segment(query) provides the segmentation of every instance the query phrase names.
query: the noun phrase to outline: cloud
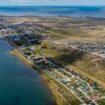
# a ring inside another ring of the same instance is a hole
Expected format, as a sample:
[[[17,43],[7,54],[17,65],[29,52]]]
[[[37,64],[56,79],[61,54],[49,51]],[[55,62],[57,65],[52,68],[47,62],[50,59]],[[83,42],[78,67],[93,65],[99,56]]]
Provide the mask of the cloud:
[[[105,0],[0,0],[0,5],[105,5]]]

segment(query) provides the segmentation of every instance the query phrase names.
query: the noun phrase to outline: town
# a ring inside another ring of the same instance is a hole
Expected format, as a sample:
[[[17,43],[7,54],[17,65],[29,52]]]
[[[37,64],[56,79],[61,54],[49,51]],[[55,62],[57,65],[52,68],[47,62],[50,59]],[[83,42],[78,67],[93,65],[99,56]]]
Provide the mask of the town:
[[[1,38],[8,41],[11,44],[16,47],[17,51],[34,64],[42,71],[46,73],[49,76],[60,84],[64,87],[71,93],[80,101],[81,105],[100,105],[99,102],[100,100],[100,102],[104,100],[105,100],[105,91],[97,82],[92,80],[89,78],[84,76],[79,73],[74,69],[66,67],[62,64],[54,60],[43,53],[43,49],[47,48],[44,46],[42,47],[41,44],[42,42],[47,40],[46,31],[44,28],[42,31],[42,27],[36,25],[23,23],[19,23],[21,24],[7,24],[6,26],[2,24],[0,32],[0,38]],[[104,43],[99,43],[99,42],[95,44],[91,43],[73,42],[69,42],[65,44],[69,47],[73,47],[72,48],[91,53],[95,53],[104,56],[105,54],[105,47]],[[41,50],[42,48],[41,53],[39,52],[38,51],[38,46]]]

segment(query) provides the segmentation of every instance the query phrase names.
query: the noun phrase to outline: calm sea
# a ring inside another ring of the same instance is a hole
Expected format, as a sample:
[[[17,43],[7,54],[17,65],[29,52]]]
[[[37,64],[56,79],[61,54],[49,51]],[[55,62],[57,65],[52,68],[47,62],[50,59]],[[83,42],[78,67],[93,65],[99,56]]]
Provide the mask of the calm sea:
[[[30,16],[28,15],[37,16],[83,16],[96,17],[100,17],[104,18],[103,17],[105,18],[105,6],[15,6],[9,7],[11,6],[6,6],[4,7],[0,7],[0,15],[15,16],[28,16],[26,15]]]
[[[37,71],[34,70],[24,64],[18,59],[14,56],[10,55],[9,52],[13,47],[6,42],[2,40],[0,40],[0,105],[55,105],[54,103],[54,99],[51,94],[49,90],[46,85],[42,82],[41,78]]]

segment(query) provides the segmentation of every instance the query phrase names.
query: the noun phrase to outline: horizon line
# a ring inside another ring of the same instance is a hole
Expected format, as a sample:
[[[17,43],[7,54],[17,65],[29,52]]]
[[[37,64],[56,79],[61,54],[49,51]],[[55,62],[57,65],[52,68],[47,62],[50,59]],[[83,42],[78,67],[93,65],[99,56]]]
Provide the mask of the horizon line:
[[[1,8],[1,6],[4,7],[9,6],[13,7],[20,6],[42,6],[46,7],[50,6],[48,7],[53,6],[66,6],[64,7],[71,6],[79,6],[86,7],[86,6],[90,7],[88,6],[92,7],[101,6],[105,6],[105,5],[0,5]]]

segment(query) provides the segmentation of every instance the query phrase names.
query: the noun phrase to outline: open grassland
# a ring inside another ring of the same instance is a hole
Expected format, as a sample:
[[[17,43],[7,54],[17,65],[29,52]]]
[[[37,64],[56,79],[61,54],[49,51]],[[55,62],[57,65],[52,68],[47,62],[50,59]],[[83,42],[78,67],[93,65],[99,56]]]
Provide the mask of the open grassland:
[[[102,81],[105,82],[105,64],[104,66],[105,59],[104,59],[100,57],[98,57],[94,55],[88,55],[88,54],[83,57],[84,58],[79,59],[73,63],[74,66],[87,73],[90,74],[90,75],[95,77],[96,78],[97,78]]]
[[[100,105],[105,105],[105,100],[103,99],[99,100],[96,102]]]
[[[85,41],[89,42],[94,41],[105,41],[105,33],[104,35],[105,31],[105,29],[103,26],[101,29],[97,29],[96,27],[96,29],[85,27],[87,28],[73,28],[70,27],[62,29],[53,28],[49,28],[47,31],[46,36],[47,34],[50,38],[55,39],[60,39],[66,41],[73,41],[71,40],[77,41],[75,40],[81,41]]]
[[[55,29],[57,28],[53,29],[55,28],[50,29],[52,28],[48,29],[48,31],[58,34],[62,36],[66,36],[64,37],[69,36],[82,36],[87,34],[85,33],[81,30],[75,28],[71,28],[61,29]]]

